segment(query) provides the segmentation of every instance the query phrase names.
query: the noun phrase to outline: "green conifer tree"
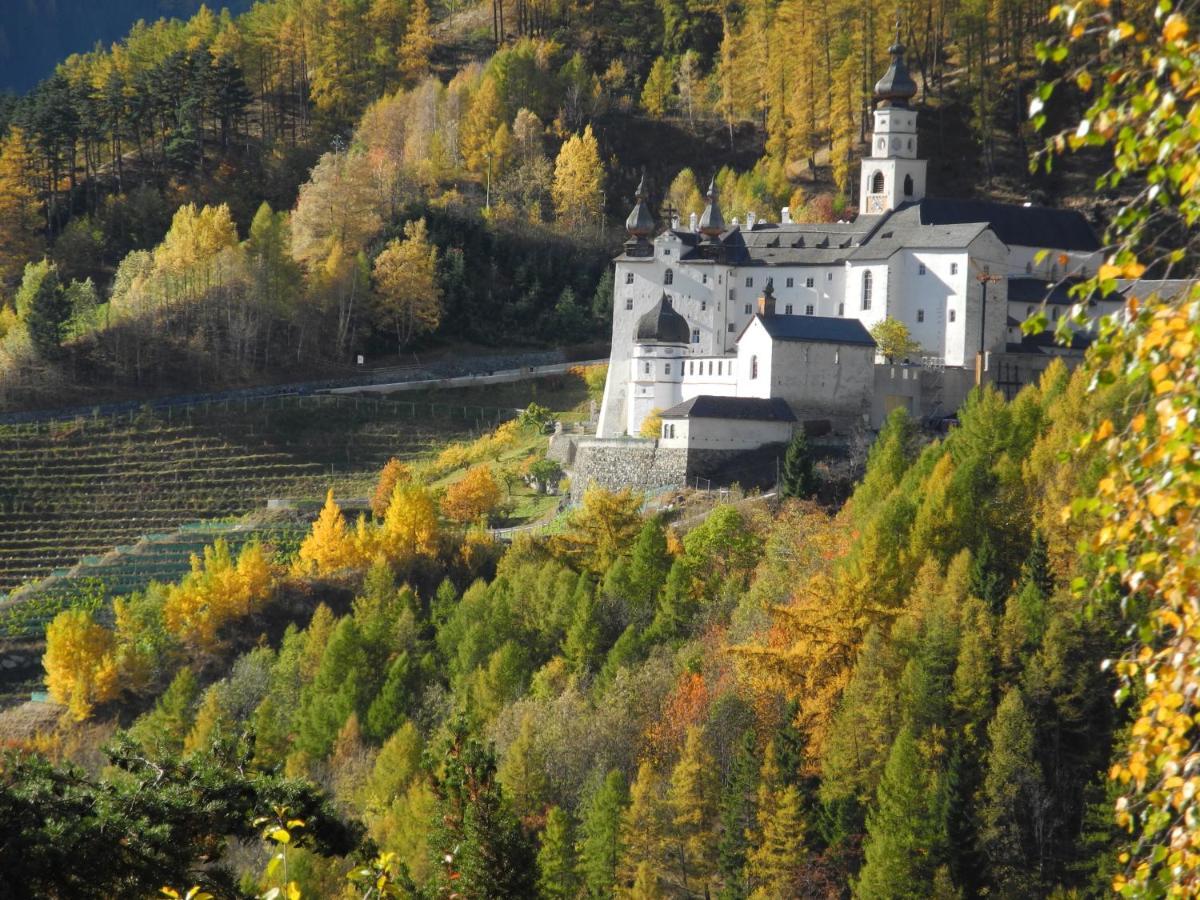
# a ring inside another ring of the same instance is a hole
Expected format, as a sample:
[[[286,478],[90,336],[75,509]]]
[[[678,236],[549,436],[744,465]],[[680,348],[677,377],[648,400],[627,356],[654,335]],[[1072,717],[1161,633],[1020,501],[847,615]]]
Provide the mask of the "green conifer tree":
[[[372,740],[382,744],[406,719],[412,702],[411,685],[413,677],[413,669],[408,652],[402,652],[388,665],[386,678],[381,688],[367,708],[365,734]]]
[[[574,614],[563,645],[563,654],[577,674],[584,674],[593,670],[598,663],[600,644],[600,626],[595,596],[590,587],[576,596]]]
[[[666,531],[658,516],[646,520],[634,543],[630,564],[630,579],[632,583],[633,594],[631,598],[634,616],[639,618],[644,615],[648,620],[658,595],[664,584],[671,565],[671,558],[667,550]]]
[[[787,447],[780,476],[779,491],[781,496],[806,499],[812,497],[816,492],[819,485],[815,474],[813,458],[809,449],[806,432],[803,427],[797,427]]]
[[[578,873],[589,898],[611,898],[616,880],[617,866],[623,851],[621,837],[622,815],[628,795],[625,779],[620,770],[612,769],[584,802],[579,833],[578,858]]]
[[[1034,727],[1019,689],[1012,686],[1004,696],[988,729],[990,743],[979,811],[979,844],[987,862],[988,895],[1009,900],[1041,895],[1038,849],[1034,840],[1035,820],[1043,814],[1044,789],[1039,765],[1034,755]]]
[[[156,749],[175,754],[182,750],[184,739],[191,727],[196,703],[200,695],[199,685],[194,673],[189,667],[183,667],[175,676],[156,704],[153,710],[140,717],[130,730],[130,736],[151,751]]]
[[[547,900],[575,900],[579,887],[576,872],[576,864],[570,816],[556,805],[548,812],[537,860],[539,874],[538,881],[539,896]]]
[[[756,788],[760,763],[757,752],[757,741],[753,729],[747,729],[743,735],[727,781],[722,791],[719,807],[720,835],[717,847],[717,867],[722,886],[718,896],[722,900],[742,900],[749,894],[749,884],[746,866],[750,835],[755,828],[757,811]]]
[[[432,886],[436,896],[486,897],[507,900],[525,900],[536,895],[537,870],[535,848],[510,808],[497,780],[494,753],[469,733],[465,720],[460,717],[452,723],[443,760],[443,770],[435,785],[438,801],[431,825],[430,860],[433,871]]]
[[[868,831],[864,849],[865,862],[855,886],[855,895],[863,900],[919,900],[928,896],[935,870],[945,857],[947,781],[943,775],[931,771],[919,752],[910,728],[905,725],[893,744],[878,791],[876,808],[868,815]]]

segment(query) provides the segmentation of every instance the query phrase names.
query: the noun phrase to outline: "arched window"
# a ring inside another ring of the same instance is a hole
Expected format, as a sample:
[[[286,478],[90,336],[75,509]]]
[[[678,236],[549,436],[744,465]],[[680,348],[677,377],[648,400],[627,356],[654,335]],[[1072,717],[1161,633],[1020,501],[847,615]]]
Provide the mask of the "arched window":
[[[669,268],[665,270],[664,284],[669,285],[673,284],[673,270]]]
[[[751,357],[751,365],[750,378],[753,380],[758,378],[758,360],[756,355]]]
[[[884,175],[881,171],[877,171],[872,175],[871,184],[871,192],[876,194],[885,192],[885,179]]]
[[[862,281],[862,308],[866,310],[871,308],[871,304],[873,284],[873,274],[869,271],[864,271]]]
[[[904,195],[908,197],[913,196],[914,190],[914,184],[911,175],[907,174],[906,173],[904,181]]]

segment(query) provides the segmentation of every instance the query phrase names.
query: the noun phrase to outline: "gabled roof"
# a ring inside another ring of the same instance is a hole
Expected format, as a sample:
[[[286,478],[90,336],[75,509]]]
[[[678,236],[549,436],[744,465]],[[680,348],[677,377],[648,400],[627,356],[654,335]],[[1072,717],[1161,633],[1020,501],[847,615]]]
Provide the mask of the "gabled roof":
[[[939,226],[924,226],[903,221],[897,222],[893,219],[880,226],[870,239],[850,254],[850,259],[855,261],[884,260],[903,249],[932,250],[966,250],[975,239],[989,229],[987,222],[968,223]]]
[[[754,321],[760,322],[772,340],[794,342],[812,342],[860,345],[874,347],[877,343],[858,319],[837,317],[775,315],[766,317],[756,315],[738,337],[739,342]]]
[[[880,230],[885,230],[890,225],[951,225],[985,222],[1006,245],[1049,248],[1090,252],[1100,249],[1100,242],[1094,230],[1083,214],[1076,210],[1012,204],[983,200],[928,197],[921,200],[901,204]]]
[[[780,398],[745,398],[707,395],[700,395],[675,406],[660,414],[661,418],[699,418],[789,422],[795,422],[796,418],[786,401]]]

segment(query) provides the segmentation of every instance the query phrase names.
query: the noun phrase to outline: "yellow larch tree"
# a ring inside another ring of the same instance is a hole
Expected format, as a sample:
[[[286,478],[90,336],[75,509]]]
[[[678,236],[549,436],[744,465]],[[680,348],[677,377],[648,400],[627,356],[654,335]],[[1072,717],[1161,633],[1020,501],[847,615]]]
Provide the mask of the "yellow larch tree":
[[[114,699],[118,693],[118,674],[113,655],[115,640],[113,633],[95,621],[91,613],[80,608],[60,612],[47,628],[45,653],[43,659],[48,691],[56,701],[66,706],[75,720],[82,721],[89,716],[95,704]]]
[[[377,325],[395,332],[398,344],[401,349],[416,335],[430,332],[437,328],[441,318],[441,290],[437,280],[437,247],[430,243],[424,218],[404,224],[404,240],[392,239],[375,260],[373,271],[376,288],[373,312]]]
[[[180,582],[168,588],[163,608],[163,617],[166,628],[188,646],[201,651],[211,650],[216,646],[218,633],[223,626],[250,613],[256,604],[267,599],[273,579],[273,568],[262,545],[253,542],[243,547],[235,563],[227,542],[219,538],[214,545],[205,548],[203,558],[193,554],[190,571]]]
[[[33,188],[33,156],[21,128],[13,127],[0,147],[0,286],[13,288],[20,281],[25,265],[36,258],[43,245],[40,234],[40,217],[38,209],[38,198]]]
[[[306,574],[325,575],[352,565],[355,558],[354,545],[341,509],[334,499],[333,489],[330,489],[321,512],[299,548],[295,569]]]
[[[600,219],[604,173],[597,142],[589,124],[582,134],[573,136],[564,143],[555,162],[555,172],[552,190],[556,213],[561,222],[577,232],[596,225]]]
[[[432,36],[430,11],[426,0],[413,0],[406,31],[399,49],[399,67],[402,78],[409,83],[414,83],[429,75],[430,55],[433,49],[434,41]]]
[[[432,557],[437,553],[440,534],[434,501],[426,488],[413,482],[402,482],[397,485],[379,534],[379,549],[390,562],[398,566],[410,565],[417,557]]]

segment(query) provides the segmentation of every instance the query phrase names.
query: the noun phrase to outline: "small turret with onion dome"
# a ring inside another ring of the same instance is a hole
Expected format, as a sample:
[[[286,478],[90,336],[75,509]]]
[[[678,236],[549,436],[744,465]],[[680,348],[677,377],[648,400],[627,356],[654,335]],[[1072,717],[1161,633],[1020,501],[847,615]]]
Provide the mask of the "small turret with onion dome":
[[[899,23],[897,23],[896,38],[889,50],[893,60],[883,76],[876,84],[874,90],[875,99],[882,105],[906,109],[909,100],[917,93],[917,86],[909,74],[904,61],[905,47],[900,43],[899,30]]]
[[[645,173],[643,171],[635,193],[635,205],[626,219],[625,226],[630,237],[625,246],[626,254],[632,256],[648,256],[654,254],[650,241],[656,228],[655,219],[646,201]]]
[[[700,233],[704,235],[709,243],[716,243],[726,227],[723,217],[717,202],[717,194],[714,177],[711,181],[707,193],[707,204],[699,220],[698,227]]]

